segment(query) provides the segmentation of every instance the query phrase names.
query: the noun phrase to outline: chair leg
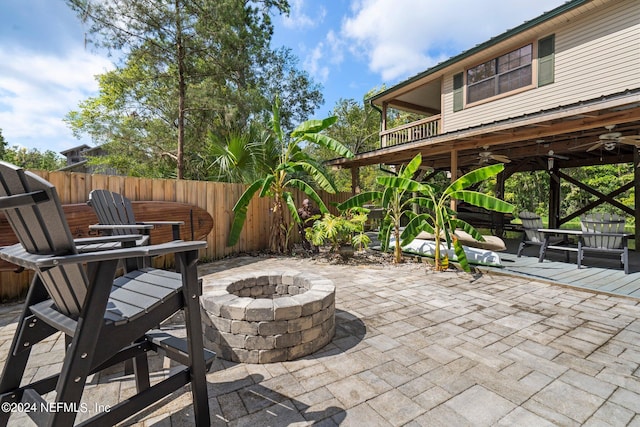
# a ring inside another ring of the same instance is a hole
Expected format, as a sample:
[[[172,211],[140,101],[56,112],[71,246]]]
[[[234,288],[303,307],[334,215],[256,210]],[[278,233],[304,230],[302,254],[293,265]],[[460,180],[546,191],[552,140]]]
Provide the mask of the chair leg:
[[[32,346],[34,344],[42,339],[30,340],[26,337],[20,337],[20,331],[24,330],[28,333],[36,332],[27,324],[32,314],[29,307],[49,298],[42,283],[36,275],[33,280],[29,290],[13,341],[4,366],[0,383],[0,394],[9,392],[19,387],[26,367]],[[50,336],[52,333],[42,332],[38,336]],[[25,340],[30,341],[28,346],[24,346]],[[7,425],[1,423],[0,425]]]
[[[138,393],[139,393],[150,388],[149,366],[148,361],[147,354],[145,353],[137,356],[133,359],[133,368],[136,384],[136,388]],[[128,363],[131,359],[127,361]]]
[[[517,257],[521,257],[523,251],[525,247],[525,243],[523,240],[521,243],[520,241],[519,247],[517,253]]]
[[[118,264],[118,260],[111,260],[100,263],[94,271],[96,279],[89,290],[71,345],[67,350],[56,388],[56,395],[55,402],[59,402],[68,406],[79,405],[86,384],[86,380],[91,371],[94,361],[104,322],[104,315],[108,301],[113,276]],[[49,425],[73,425],[77,414],[73,411],[57,411],[49,414]],[[109,352],[110,348],[101,350]],[[108,341],[103,344],[109,346]]]
[[[210,422],[206,378],[206,369],[203,350],[204,349],[202,323],[200,316],[200,305],[198,295],[198,281],[196,265],[198,258],[198,251],[193,251],[186,253],[176,254],[176,260],[183,277],[183,286],[182,290],[185,303],[184,313],[187,336],[187,343],[189,352],[193,403],[196,425],[201,426],[209,426]]]

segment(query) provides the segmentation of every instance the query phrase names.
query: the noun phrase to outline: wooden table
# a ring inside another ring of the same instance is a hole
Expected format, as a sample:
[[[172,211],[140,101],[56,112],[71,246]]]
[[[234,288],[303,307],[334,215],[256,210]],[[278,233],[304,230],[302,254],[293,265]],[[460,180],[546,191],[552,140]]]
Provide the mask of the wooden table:
[[[580,230],[562,229],[553,229],[544,228],[536,230],[545,236],[544,242],[541,246],[539,254],[539,262],[543,262],[548,249],[557,250],[566,252],[567,263],[569,260],[569,252],[577,252],[577,267],[580,269],[585,250],[590,251],[606,253],[617,253],[621,254],[621,264],[623,265],[625,274],[629,274],[628,239],[634,235],[627,233],[601,233],[585,232]],[[618,237],[622,239],[622,248],[593,248],[584,246],[584,238],[589,236],[605,236]],[[567,244],[569,236],[578,236],[577,246],[550,245],[550,241],[553,236],[565,236]]]

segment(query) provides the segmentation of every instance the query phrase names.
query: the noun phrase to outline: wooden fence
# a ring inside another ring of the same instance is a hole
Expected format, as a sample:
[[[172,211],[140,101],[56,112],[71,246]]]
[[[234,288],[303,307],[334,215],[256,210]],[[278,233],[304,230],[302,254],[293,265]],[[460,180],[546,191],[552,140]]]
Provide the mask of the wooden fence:
[[[250,203],[244,228],[238,244],[232,247],[226,245],[233,216],[232,208],[246,187],[246,185],[203,181],[152,179],[69,172],[53,172],[33,171],[55,185],[62,204],[86,203],[91,189],[106,189],[120,193],[134,201],[162,201],[187,203],[205,209],[213,219],[213,228],[206,239],[209,246],[200,253],[201,260],[214,260],[241,253],[268,249],[270,220],[269,207],[269,199],[255,197]],[[32,273],[0,272],[0,302],[24,296]],[[333,202],[342,202],[349,197],[351,193],[342,193],[332,194],[321,192],[320,196],[334,214]],[[294,198],[298,207],[306,196],[300,192],[294,192]]]

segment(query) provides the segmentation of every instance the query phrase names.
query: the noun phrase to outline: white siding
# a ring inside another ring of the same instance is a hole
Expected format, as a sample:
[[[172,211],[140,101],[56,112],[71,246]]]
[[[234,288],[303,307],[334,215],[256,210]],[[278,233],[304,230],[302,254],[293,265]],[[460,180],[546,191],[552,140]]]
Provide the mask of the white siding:
[[[624,0],[614,2],[566,25],[538,35],[541,38],[555,32],[555,82],[551,84],[464,109],[458,112],[453,113],[452,80],[453,73],[445,76],[443,88],[444,92],[443,131],[447,132],[549,109],[624,91],[630,89],[640,88],[640,2],[636,0]],[[462,67],[457,72],[462,71]]]

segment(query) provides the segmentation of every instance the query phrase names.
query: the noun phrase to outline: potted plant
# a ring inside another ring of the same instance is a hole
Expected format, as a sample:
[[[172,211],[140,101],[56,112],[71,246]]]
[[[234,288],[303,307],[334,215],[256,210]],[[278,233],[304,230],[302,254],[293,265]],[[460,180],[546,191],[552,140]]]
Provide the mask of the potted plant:
[[[331,253],[340,253],[344,256],[354,252],[354,248],[361,250],[366,248],[370,242],[370,238],[364,233],[364,225],[367,219],[366,209],[360,208],[355,208],[344,211],[341,215],[334,215],[330,213],[326,213],[315,221],[312,226],[306,230],[306,237],[314,246],[322,246],[329,243]]]

